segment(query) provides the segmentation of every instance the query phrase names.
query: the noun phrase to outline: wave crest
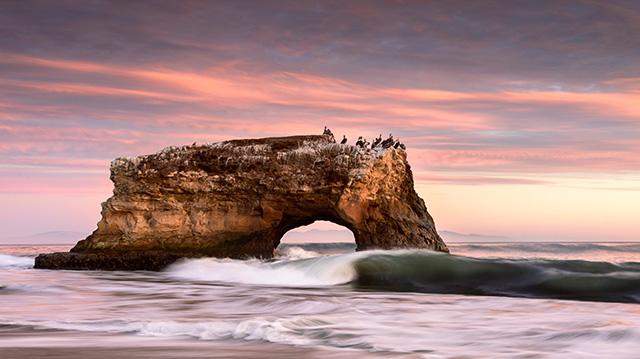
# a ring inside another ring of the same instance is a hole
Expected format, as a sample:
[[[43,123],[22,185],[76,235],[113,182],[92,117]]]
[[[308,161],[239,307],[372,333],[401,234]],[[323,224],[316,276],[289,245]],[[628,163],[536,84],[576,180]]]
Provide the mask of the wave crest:
[[[388,291],[410,291],[430,293],[508,296],[640,303],[640,263],[613,263],[570,260],[480,259],[426,251],[406,250],[385,251],[377,250],[337,255],[306,258],[298,253],[270,262],[255,260],[244,261],[207,258],[187,260],[170,266],[166,272],[170,277],[200,281],[275,286],[307,287],[312,286],[330,286],[350,283],[358,288]]]
[[[595,262],[580,260],[536,260],[478,259],[453,255],[415,251],[398,252],[370,256],[355,263],[357,275],[356,285],[363,287],[381,290],[457,294],[508,296],[620,302],[640,303],[640,263],[619,263]]]
[[[268,262],[257,260],[249,260],[245,261],[225,259],[207,258],[194,259],[181,261],[168,267],[165,272],[171,277],[190,280],[226,283],[237,283],[257,285],[306,287],[311,286],[329,286],[343,284],[353,281],[356,277],[355,268],[352,263],[357,259],[349,256],[323,256],[319,257],[296,259],[281,259],[280,261]],[[294,257],[299,254],[301,253],[294,253]]]

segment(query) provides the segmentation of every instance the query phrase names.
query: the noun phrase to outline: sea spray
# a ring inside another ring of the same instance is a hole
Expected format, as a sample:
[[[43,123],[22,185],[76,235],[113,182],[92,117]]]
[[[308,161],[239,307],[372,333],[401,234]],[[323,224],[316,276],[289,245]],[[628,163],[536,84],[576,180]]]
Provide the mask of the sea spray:
[[[259,285],[304,287],[309,286],[329,286],[347,283],[355,280],[356,274],[353,262],[364,255],[354,253],[350,255],[327,256],[298,259],[284,259],[266,262],[255,259],[243,261],[239,260],[207,258],[184,260],[174,264],[167,268],[166,273],[171,277],[190,280],[225,283],[235,283]]]
[[[322,255],[319,253],[314,251],[306,250],[299,246],[282,246],[284,247],[279,247],[277,252],[279,256],[278,259],[291,259],[289,260],[312,258],[317,257]]]
[[[0,253],[0,269],[19,269],[32,268],[34,264],[34,260],[33,256],[19,256]]]

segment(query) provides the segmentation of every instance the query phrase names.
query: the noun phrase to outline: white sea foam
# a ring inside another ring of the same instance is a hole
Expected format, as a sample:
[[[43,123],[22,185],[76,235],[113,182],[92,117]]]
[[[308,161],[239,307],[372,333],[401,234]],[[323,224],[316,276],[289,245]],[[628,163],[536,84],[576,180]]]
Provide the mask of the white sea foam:
[[[166,272],[170,277],[190,280],[216,282],[282,286],[329,286],[347,283],[355,279],[356,274],[352,264],[359,256],[351,255],[342,255],[267,262],[255,260],[244,261],[225,259],[206,258],[186,260],[175,264],[169,267]]]
[[[369,358],[379,354],[383,357],[440,358],[466,357],[504,359],[531,357],[550,359],[579,358],[637,359],[640,339],[640,319],[637,302],[630,303],[560,300],[543,298],[423,293],[406,289],[406,285],[414,283],[460,283],[499,283],[502,289],[517,268],[531,268],[543,279],[549,274],[560,289],[566,290],[564,272],[585,273],[576,283],[613,277],[614,288],[635,276],[638,257],[614,265],[600,262],[498,259],[487,260],[407,251],[370,251],[305,259],[308,253],[296,251],[273,261],[193,260],[183,262],[164,272],[74,271],[0,270],[0,324],[18,326],[5,328],[10,335],[0,342],[0,347],[16,348],[29,343],[40,346],[72,335],[83,348],[101,346],[100,337],[117,338],[127,345],[150,342],[149,336],[161,341],[217,341],[221,349],[230,343],[263,342],[328,349],[348,357]],[[331,287],[324,285],[352,279],[354,265],[368,287],[350,286]],[[391,290],[369,286],[378,271],[389,276],[378,276],[382,280],[391,279]],[[467,247],[470,257],[489,250],[485,246]],[[234,278],[215,278],[234,275],[234,269],[245,273]],[[211,285],[211,281],[235,282],[231,285]],[[263,356],[279,356],[278,352],[266,351]],[[321,357],[323,352],[311,352],[310,356]],[[627,290],[632,294],[637,293],[637,286]],[[69,330],[60,336],[59,330]]]
[[[320,256],[319,252],[309,251],[297,246],[292,246],[294,247],[289,247],[283,250],[279,250],[281,258],[293,260],[297,259],[301,259],[312,258]]]
[[[189,322],[167,321],[127,321],[121,320],[99,321],[73,322],[64,321],[24,322],[19,321],[6,323],[12,325],[31,326],[35,325],[40,328],[99,333],[129,333],[154,337],[185,337],[203,340],[213,340],[236,339],[263,341],[282,344],[297,345],[313,345],[316,340],[305,336],[305,330],[318,329],[318,325],[328,324],[321,320],[313,318],[276,318],[272,319],[264,318],[256,318],[251,320],[233,321]]]
[[[6,324],[93,333],[134,334],[147,337],[170,338],[190,338],[209,341],[230,339],[268,342],[295,346],[348,348],[354,350],[424,354],[416,357],[433,358],[451,358],[463,356],[482,358],[497,358],[534,357],[558,359],[563,358],[637,358],[637,345],[640,334],[636,326],[637,318],[629,315],[627,321],[611,320],[611,316],[634,313],[634,307],[627,305],[595,303],[582,303],[578,306],[568,301],[544,301],[516,298],[430,296],[426,302],[422,296],[378,296],[374,295],[350,299],[354,308],[346,312],[323,315],[306,315],[282,317],[270,316],[257,316],[250,319],[222,320],[162,320],[40,321],[2,321]],[[576,318],[577,312],[589,318]]]
[[[17,256],[5,254],[0,253],[0,268],[5,269],[19,269],[32,268],[34,265],[34,258],[30,257]]]
[[[335,255],[309,257],[314,253],[295,247],[285,252],[285,256],[274,262],[266,262],[255,259],[243,261],[227,259],[205,258],[184,260],[168,267],[164,272],[171,277],[189,280],[213,282],[276,286],[310,287],[317,286],[330,286],[348,283],[356,279],[357,275],[354,265],[355,262],[363,258],[384,254],[394,256],[402,256],[413,252],[406,250],[389,251],[375,250]]]

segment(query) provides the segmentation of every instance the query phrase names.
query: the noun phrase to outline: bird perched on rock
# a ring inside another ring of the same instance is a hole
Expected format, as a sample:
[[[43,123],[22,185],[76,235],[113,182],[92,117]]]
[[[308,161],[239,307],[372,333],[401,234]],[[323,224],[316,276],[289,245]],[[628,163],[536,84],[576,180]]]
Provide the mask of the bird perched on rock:
[[[347,142],[347,140],[346,135],[343,135],[343,140],[342,138],[341,144],[346,144]]]
[[[392,134],[390,134],[388,138],[382,142],[381,147],[384,149],[386,149],[390,147],[394,144],[394,139]]]
[[[359,136],[357,141],[356,142],[356,146],[359,147],[363,147],[364,142],[362,138],[362,136]]]
[[[371,147],[372,149],[379,145],[381,143],[382,139],[382,134],[380,134],[379,137],[374,140]]]
[[[330,129],[326,128],[328,127],[326,125],[323,132],[323,135],[329,136],[331,140],[331,142],[336,143],[335,138],[333,134]]]

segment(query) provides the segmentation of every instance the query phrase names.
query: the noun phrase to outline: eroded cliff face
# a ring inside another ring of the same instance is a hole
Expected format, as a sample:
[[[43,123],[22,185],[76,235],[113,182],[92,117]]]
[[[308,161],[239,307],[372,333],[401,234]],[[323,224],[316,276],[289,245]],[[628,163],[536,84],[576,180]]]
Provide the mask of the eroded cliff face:
[[[273,256],[282,236],[291,229],[320,220],[327,220],[346,227],[353,232],[358,250],[377,249],[416,248],[449,251],[439,235],[422,199],[415,192],[412,174],[403,149],[368,149],[333,143],[328,136],[294,136],[290,137],[229,141],[211,144],[167,148],[155,154],[114,160],[111,165],[111,179],[114,183],[113,196],[102,204],[102,218],[96,231],[86,239],[79,242],[69,253],[42,255],[36,260],[36,268],[138,269],[158,269],[180,257],[212,256],[237,258]]]

